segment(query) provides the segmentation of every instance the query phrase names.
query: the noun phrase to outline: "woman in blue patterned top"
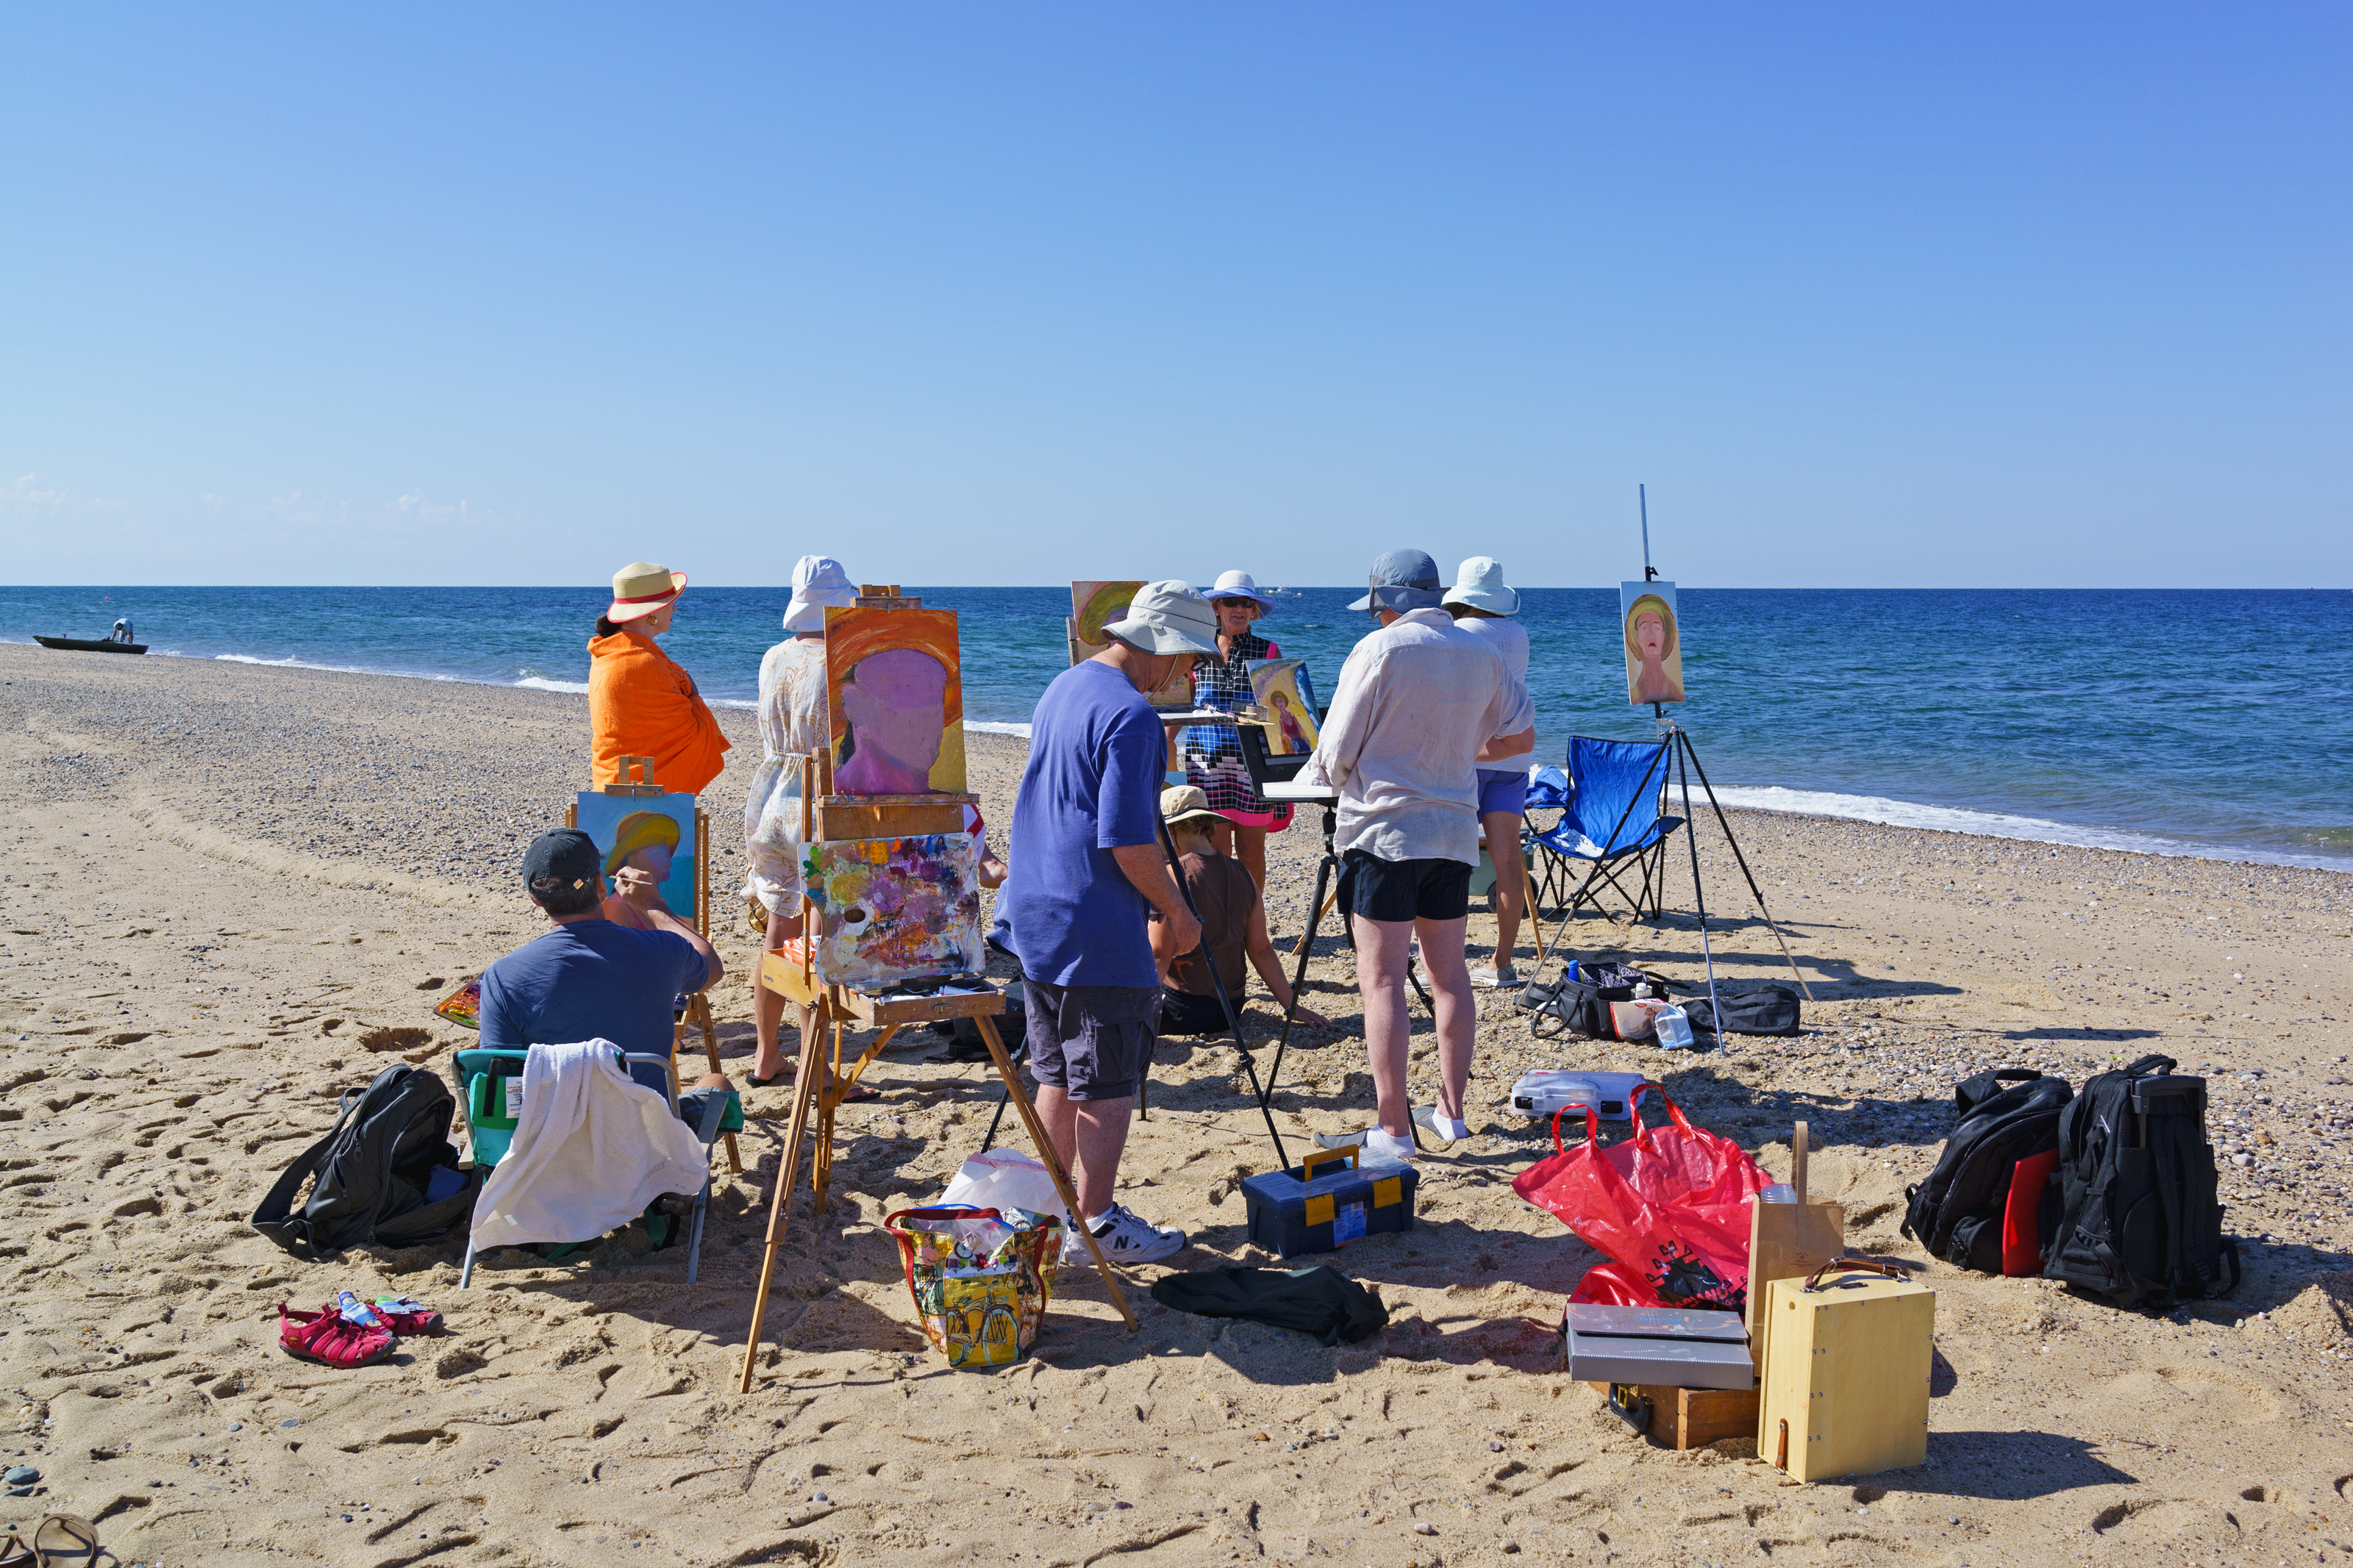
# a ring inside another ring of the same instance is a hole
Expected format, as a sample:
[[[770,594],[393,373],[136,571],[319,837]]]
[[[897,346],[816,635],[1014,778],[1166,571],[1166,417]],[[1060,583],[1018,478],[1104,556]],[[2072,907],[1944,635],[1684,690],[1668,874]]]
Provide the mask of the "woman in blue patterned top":
[[[1180,753],[1187,783],[1204,791],[1209,805],[1229,826],[1211,835],[1219,851],[1239,859],[1261,889],[1265,884],[1265,842],[1267,832],[1287,828],[1293,816],[1290,804],[1264,801],[1252,788],[1232,725],[1198,725],[1187,728],[1180,735]],[[1217,613],[1219,658],[1198,658],[1192,669],[1196,706],[1232,712],[1249,706],[1255,700],[1249,670],[1253,664],[1282,657],[1278,646],[1251,630],[1253,623],[1274,603],[1260,593],[1249,573],[1229,570],[1207,593]]]

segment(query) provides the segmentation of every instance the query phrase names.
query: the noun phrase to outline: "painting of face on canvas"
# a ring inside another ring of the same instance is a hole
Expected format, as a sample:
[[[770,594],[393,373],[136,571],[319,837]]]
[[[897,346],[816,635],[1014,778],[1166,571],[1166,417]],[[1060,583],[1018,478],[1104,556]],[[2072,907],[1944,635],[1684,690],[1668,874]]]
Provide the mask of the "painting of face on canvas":
[[[1070,631],[1073,664],[1096,656],[1109,645],[1102,631],[1105,623],[1121,619],[1137,591],[1144,585],[1141,580],[1075,581],[1071,584],[1072,616]]]
[[[1124,616],[1135,594],[1145,585],[1142,580],[1074,581],[1071,584],[1073,613],[1067,627],[1072,665],[1094,657],[1111,646],[1103,626]],[[1194,702],[1189,669],[1179,665],[1161,685],[1143,693],[1149,703],[1156,708],[1191,709]]]
[[[955,612],[946,610],[832,607],[826,614],[827,679],[833,742],[833,789],[842,795],[907,795],[964,792],[965,783],[957,625]]]
[[[1256,705],[1271,716],[1267,728],[1270,755],[1293,755],[1312,752],[1317,743],[1318,731],[1310,675],[1303,660],[1286,658],[1263,661],[1251,668],[1250,676]]]
[[[970,835],[953,834],[881,839],[818,841],[804,849],[805,885],[819,916],[815,967],[825,983],[878,987],[906,980],[978,972],[983,966],[980,887],[976,853]]]
[[[1621,628],[1630,705],[1686,701],[1683,671],[1683,649],[1676,610],[1676,589],[1672,582],[1660,581],[1621,583]]]
[[[652,878],[667,912],[687,924],[696,923],[696,796],[683,794],[633,797],[586,791],[577,796],[575,823],[596,845],[607,893],[614,891],[614,878],[626,868],[643,871]]]

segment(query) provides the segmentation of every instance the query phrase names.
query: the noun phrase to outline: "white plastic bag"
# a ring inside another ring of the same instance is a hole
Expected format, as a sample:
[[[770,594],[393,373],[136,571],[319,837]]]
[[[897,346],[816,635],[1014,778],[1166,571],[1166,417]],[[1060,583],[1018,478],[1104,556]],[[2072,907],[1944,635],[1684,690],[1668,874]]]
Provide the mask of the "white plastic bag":
[[[990,1207],[1016,1207],[1058,1216],[1062,1220],[1062,1248],[1071,1248],[1072,1219],[1061,1203],[1050,1172],[1037,1160],[1010,1149],[997,1149],[967,1157],[939,1199],[939,1204]]]

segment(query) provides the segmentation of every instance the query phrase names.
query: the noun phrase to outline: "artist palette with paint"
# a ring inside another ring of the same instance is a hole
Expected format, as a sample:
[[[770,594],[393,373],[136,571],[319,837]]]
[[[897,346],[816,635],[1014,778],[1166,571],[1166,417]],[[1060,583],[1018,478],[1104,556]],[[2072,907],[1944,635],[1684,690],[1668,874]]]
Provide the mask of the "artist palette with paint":
[[[972,836],[957,833],[885,838],[818,841],[804,847],[804,883],[818,917],[816,972],[828,984],[873,989],[913,979],[976,973],[985,966],[977,855]]]

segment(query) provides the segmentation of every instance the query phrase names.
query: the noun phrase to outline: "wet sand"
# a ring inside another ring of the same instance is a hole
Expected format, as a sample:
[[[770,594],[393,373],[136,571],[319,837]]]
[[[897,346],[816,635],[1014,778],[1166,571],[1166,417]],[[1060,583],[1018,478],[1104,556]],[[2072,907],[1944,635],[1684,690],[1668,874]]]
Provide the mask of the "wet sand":
[[[922,1344],[881,1215],[933,1197],[982,1136],[994,1100],[979,1071],[894,1047],[870,1074],[884,1100],[846,1109],[831,1208],[794,1226],[753,1394],[733,1393],[787,1094],[750,1089],[743,1177],[720,1180],[699,1283],[631,1230],[559,1264],[501,1251],[458,1293],[459,1245],[298,1262],[246,1224],[270,1179],[387,1060],[359,1042],[385,1026],[429,1031],[411,1054],[437,1067],[463,1037],[427,1012],[450,984],[540,930],[512,868],[585,775],[585,700],[562,694],[196,661],[0,650],[0,759],[16,781],[0,883],[0,1379],[14,1415],[0,1456],[42,1473],[0,1528],[64,1508],[92,1517],[124,1563],[1878,1563],[2335,1561],[2353,1551],[2353,1268],[2347,1257],[2353,879],[2324,872],[2144,857],[1744,812],[1732,822],[1814,993],[1803,1036],[1674,1056],[1640,1045],[1536,1041],[1505,996],[1484,994],[1469,1142],[1426,1158],[1418,1228],[1353,1244],[1329,1259],[1380,1293],[1394,1317],[1378,1339],[1343,1348],[1159,1310],[1130,1274],[1145,1330],[1125,1333],[1090,1272],[1068,1271],[1036,1359],[997,1374],[947,1373]],[[1928,1465],[1843,1486],[1794,1486],[1735,1443],[1677,1456],[1636,1438],[1554,1365],[1550,1323],[1594,1255],[1508,1186],[1550,1139],[1502,1102],[1531,1066],[1618,1067],[1653,1074],[1688,1113],[1786,1173],[1790,1123],[1811,1122],[1815,1193],[1846,1204],[1852,1247],[1904,1258],[1902,1191],[1934,1163],[1957,1078],[1999,1064],[2084,1075],[2152,1050],[2206,1073],[2246,1279],[2235,1296],[2167,1317],[2121,1311],[2052,1286],[1929,1266],[1939,1324]],[[1195,1237],[1178,1268],[1253,1260],[1233,1182],[1272,1163],[1230,1047],[1168,1040],[1124,1169],[1124,1202]],[[1287,1057],[1273,1104],[1286,1141],[1365,1123],[1371,1102],[1348,957],[1324,928],[1308,994],[1336,1026]],[[276,1349],[275,1302],[313,1307],[335,1289],[408,1290],[447,1311],[449,1330],[355,1373],[293,1362]],[[1719,975],[1740,984],[1789,975],[1716,830],[1698,834]],[[1678,838],[1663,926],[1583,918],[1567,943],[1696,982],[1703,961]],[[730,766],[710,794],[717,889],[740,880],[740,794],[758,751],[750,714],[729,710]],[[712,997],[738,1084],[749,1069],[752,939],[723,897],[717,936],[731,972]],[[1305,825],[1273,839],[1269,910],[1281,945],[1300,931],[1316,845]],[[1021,742],[972,735],[973,776],[1002,849]]]

